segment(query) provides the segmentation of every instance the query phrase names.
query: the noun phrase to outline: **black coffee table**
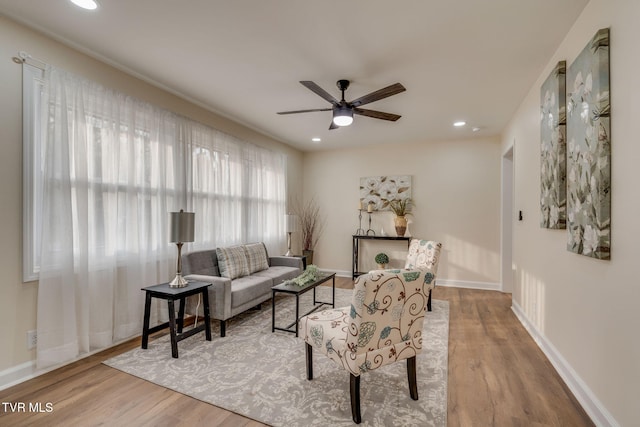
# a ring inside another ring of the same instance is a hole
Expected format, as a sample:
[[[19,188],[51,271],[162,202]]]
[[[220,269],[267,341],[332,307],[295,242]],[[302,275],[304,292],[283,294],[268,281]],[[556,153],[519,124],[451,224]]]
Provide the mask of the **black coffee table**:
[[[298,337],[298,320],[302,317],[316,311],[326,305],[335,308],[335,279],[336,273],[320,273],[320,277],[315,281],[303,286],[299,286],[295,284],[290,284],[282,283],[272,287],[272,332],[278,330],[293,333]],[[275,297],[278,292],[296,296],[296,308],[295,321],[284,328],[276,327],[275,322]],[[332,280],[332,302],[316,301],[316,287],[330,280]],[[314,307],[309,311],[300,316],[299,311],[299,296],[313,289],[313,301]]]

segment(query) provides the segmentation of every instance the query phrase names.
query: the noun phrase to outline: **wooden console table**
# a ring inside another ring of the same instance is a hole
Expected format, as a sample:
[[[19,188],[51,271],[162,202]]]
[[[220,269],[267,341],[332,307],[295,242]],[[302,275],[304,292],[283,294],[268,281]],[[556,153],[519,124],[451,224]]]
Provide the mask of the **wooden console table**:
[[[355,279],[356,277],[366,273],[359,271],[359,258],[360,240],[377,240],[400,241],[407,241],[407,248],[410,245],[411,237],[385,236],[357,235],[353,235],[352,252],[352,279]]]

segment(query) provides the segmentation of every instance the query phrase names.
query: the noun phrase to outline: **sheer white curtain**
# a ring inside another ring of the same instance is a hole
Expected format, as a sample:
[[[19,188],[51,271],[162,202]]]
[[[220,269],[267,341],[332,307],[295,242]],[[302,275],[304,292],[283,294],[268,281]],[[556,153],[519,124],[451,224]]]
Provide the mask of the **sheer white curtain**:
[[[167,236],[167,212],[184,207],[183,158],[184,149],[176,139],[177,119],[160,110],[59,70],[51,69],[45,73],[45,102],[48,120],[43,155],[43,192],[41,260],[37,318],[39,339],[37,355],[38,366],[43,367],[69,360],[140,332],[141,287],[164,281],[170,276],[175,256]]]
[[[286,192],[284,174],[285,166],[285,157],[241,141],[231,136],[190,121],[185,127],[184,139],[193,150],[192,188],[190,192],[191,204],[196,214],[196,236],[193,247],[198,249],[225,246],[233,244],[263,241],[271,253],[278,253],[282,248],[284,232],[283,223],[285,212]]]
[[[45,73],[44,112],[46,130],[42,153],[42,225],[37,320],[38,335],[37,362],[39,368],[59,364],[141,333],[144,295],[139,288],[170,280],[175,273],[176,247],[168,242],[168,212],[182,209],[196,211],[196,241],[190,248],[213,247],[250,241],[264,241],[273,248],[281,249],[284,239],[283,223],[285,203],[284,156],[248,144],[217,131],[57,69],[51,68]],[[167,308],[156,303],[154,317]]]

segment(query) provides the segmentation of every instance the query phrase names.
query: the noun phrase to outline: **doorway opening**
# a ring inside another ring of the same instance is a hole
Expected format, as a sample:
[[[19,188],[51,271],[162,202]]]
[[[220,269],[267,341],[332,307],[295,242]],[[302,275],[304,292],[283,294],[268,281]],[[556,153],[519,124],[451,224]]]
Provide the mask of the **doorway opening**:
[[[514,152],[515,140],[514,144],[510,146],[503,155],[502,159],[501,188],[502,190],[501,201],[501,274],[502,292],[508,293],[512,293],[514,284],[513,257],[513,242],[514,182]]]

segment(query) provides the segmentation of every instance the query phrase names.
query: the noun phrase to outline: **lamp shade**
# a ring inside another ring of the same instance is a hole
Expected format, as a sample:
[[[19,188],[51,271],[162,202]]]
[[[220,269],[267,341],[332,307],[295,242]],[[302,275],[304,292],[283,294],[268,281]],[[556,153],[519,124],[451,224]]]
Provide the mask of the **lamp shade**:
[[[298,219],[296,215],[290,214],[286,214],[285,217],[286,221],[285,225],[286,229],[286,232],[291,233],[297,231],[297,229]]]
[[[194,223],[195,213],[191,212],[185,212],[181,209],[180,212],[170,212],[170,242],[176,243],[181,242],[194,242]]]

